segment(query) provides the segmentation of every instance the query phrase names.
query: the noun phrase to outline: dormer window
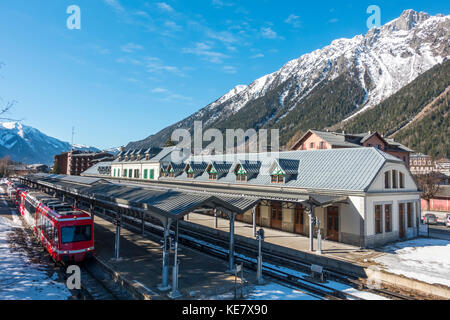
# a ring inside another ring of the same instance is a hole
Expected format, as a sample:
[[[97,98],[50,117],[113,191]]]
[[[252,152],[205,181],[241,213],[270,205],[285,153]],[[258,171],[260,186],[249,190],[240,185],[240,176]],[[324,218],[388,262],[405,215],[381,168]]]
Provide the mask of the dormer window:
[[[210,164],[207,170],[207,171],[209,175],[209,179],[212,180],[217,180],[217,172],[215,168],[211,165]]]
[[[284,183],[284,175],[272,175],[271,178],[271,182],[273,183],[277,183],[281,184]]]
[[[186,171],[187,177],[188,178],[193,179],[194,177],[194,172],[190,166],[189,165]]]
[[[244,182],[247,181],[247,172],[243,169],[241,165],[239,165],[235,173],[236,175],[236,181],[240,182]]]

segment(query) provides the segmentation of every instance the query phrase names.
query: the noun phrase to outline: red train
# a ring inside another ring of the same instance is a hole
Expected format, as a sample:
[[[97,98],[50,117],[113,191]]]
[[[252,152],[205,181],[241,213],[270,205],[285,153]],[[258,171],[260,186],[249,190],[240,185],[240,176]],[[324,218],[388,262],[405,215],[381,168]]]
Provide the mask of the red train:
[[[62,202],[58,199],[41,192],[26,190],[20,192],[20,212],[23,216],[26,222],[32,227],[35,234],[54,260],[57,262],[79,262],[94,255],[94,234],[93,221],[90,215],[86,212],[72,207],[70,204]]]

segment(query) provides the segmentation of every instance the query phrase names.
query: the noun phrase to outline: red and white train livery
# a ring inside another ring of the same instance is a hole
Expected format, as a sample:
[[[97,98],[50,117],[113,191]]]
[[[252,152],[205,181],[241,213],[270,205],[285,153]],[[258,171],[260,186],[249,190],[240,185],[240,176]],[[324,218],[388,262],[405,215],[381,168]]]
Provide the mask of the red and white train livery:
[[[22,191],[20,194],[20,211],[27,223],[32,227],[35,234],[55,261],[60,262],[67,262],[72,261],[79,262],[94,255],[94,230],[92,217],[86,212],[72,207],[70,204],[62,202],[58,199],[41,192],[33,191]]]

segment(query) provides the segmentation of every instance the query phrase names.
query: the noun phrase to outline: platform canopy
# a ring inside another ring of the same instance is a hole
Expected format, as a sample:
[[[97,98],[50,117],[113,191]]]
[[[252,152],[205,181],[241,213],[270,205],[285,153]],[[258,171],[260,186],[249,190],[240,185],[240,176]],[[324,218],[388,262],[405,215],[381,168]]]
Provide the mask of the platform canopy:
[[[238,214],[244,213],[258,204],[262,199],[258,197],[244,197],[240,195],[214,195],[209,193],[194,191],[177,190],[169,188],[153,187],[155,188],[115,184],[111,183],[105,180],[92,178],[45,174],[38,174],[25,177],[23,179],[57,190],[94,201],[138,211],[143,211],[166,218],[177,220],[199,208],[216,208],[226,210]]]

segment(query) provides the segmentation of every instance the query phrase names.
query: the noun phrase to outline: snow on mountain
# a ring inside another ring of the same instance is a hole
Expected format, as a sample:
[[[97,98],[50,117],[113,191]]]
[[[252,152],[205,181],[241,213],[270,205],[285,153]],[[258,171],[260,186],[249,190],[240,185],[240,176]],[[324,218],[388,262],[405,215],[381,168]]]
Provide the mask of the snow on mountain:
[[[259,123],[253,124],[257,127],[270,126],[289,116],[316,88],[321,87],[343,75],[351,77],[356,87],[364,92],[363,99],[355,99],[355,103],[343,118],[336,121],[348,119],[378,104],[411,82],[419,75],[450,57],[450,16],[431,16],[426,13],[406,10],[396,19],[379,28],[373,28],[364,35],[358,35],[350,39],[337,39],[327,46],[304,55],[285,64],[280,70],[262,77],[247,86],[238,86],[217,100],[186,119],[175,124],[144,140],[129,144],[127,148],[164,144],[176,128],[192,128],[194,120],[202,120],[205,127],[212,127],[223,122],[269,95],[270,113],[265,115]],[[278,99],[272,99],[273,95],[277,95]]]
[[[11,159],[11,160],[29,164],[37,163],[52,164],[54,155],[71,150],[71,145],[67,142],[61,141],[55,138],[47,136],[38,130],[32,127],[24,125],[18,122],[5,122],[0,124],[0,159],[8,155]],[[97,148],[78,145],[74,145],[74,149],[88,152],[89,151],[94,152],[99,151]]]

